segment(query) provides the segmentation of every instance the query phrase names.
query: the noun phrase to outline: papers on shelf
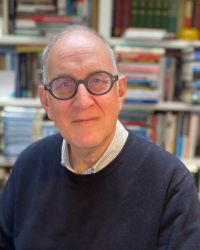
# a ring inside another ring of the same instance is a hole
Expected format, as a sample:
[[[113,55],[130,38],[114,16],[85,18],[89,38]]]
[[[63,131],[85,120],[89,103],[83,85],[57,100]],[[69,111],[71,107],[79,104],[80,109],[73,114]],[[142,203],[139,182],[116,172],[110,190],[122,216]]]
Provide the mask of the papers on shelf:
[[[14,95],[15,91],[15,71],[11,70],[0,70],[0,97],[10,97]]]
[[[158,41],[162,40],[166,38],[167,34],[166,30],[160,29],[142,28],[127,28],[124,33],[123,35],[123,39],[128,40],[145,40],[147,39],[153,41]]]

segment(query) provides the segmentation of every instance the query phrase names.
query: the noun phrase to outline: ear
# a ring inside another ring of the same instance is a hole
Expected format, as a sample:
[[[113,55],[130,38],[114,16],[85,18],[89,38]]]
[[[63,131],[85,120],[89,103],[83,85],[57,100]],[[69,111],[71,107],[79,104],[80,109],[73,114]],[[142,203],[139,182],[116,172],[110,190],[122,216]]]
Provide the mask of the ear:
[[[49,106],[49,100],[47,91],[45,91],[44,87],[45,86],[41,84],[41,85],[38,86],[38,95],[40,99],[40,101],[47,114],[49,119],[52,120],[52,117]]]
[[[118,92],[119,108],[121,111],[123,104],[126,94],[127,86],[127,80],[125,76],[121,75],[120,77],[119,75],[118,86]]]
[[[38,87],[38,95],[40,99],[40,101],[43,107],[46,111],[47,113],[48,111],[48,105],[49,107],[48,102],[48,100],[46,90],[45,92],[44,87],[41,83]]]
[[[45,91],[44,87],[45,86],[41,84],[41,85],[38,86],[38,95],[40,99],[40,101],[47,114],[49,119],[52,120],[53,120],[53,117],[50,111],[50,106],[49,108],[50,102],[50,100],[49,100],[47,91]]]

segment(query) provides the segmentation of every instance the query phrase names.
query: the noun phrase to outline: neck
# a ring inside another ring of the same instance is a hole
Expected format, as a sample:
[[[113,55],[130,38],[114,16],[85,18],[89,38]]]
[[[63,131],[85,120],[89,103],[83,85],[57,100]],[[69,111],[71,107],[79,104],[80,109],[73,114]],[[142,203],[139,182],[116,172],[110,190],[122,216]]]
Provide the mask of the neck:
[[[70,163],[73,168],[75,171],[75,172],[80,174],[82,173],[93,166],[101,157],[104,153],[110,144],[114,136],[114,134],[110,139],[100,145],[90,148],[78,148],[72,145],[69,145],[69,151]]]

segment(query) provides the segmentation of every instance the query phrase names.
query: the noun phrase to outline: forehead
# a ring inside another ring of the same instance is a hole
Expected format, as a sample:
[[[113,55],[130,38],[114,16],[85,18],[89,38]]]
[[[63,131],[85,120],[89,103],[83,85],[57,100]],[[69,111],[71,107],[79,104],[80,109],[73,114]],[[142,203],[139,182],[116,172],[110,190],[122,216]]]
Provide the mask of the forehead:
[[[52,54],[55,56],[59,56],[66,55],[70,57],[78,55],[87,54],[96,54],[94,53],[102,54],[106,54],[110,56],[109,50],[105,43],[98,37],[88,32],[81,32],[75,31],[66,34],[59,38],[55,43],[51,49],[49,55],[50,58]]]
[[[94,56],[95,57],[100,60],[101,60],[105,59],[107,63],[112,63],[112,57],[108,47],[101,39],[93,34],[91,34],[88,32],[82,32],[74,31],[64,35],[55,42],[49,53],[49,55],[47,59],[47,64],[51,64],[51,63],[55,62],[55,58],[58,60],[64,60],[67,62],[73,61],[77,62],[82,60],[84,61]]]

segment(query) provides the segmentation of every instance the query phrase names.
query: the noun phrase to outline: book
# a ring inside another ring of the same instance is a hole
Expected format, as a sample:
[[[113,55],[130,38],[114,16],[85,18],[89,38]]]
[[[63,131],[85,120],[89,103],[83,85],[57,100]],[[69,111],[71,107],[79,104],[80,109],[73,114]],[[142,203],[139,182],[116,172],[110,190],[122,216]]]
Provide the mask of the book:
[[[120,72],[126,76],[127,80],[127,92],[125,102],[130,103],[154,103],[158,102],[161,97],[162,90],[163,72],[163,65],[162,58],[164,54],[164,50],[160,48],[142,48],[120,45],[115,48],[117,63],[118,61],[118,68]]]
[[[165,148],[166,141],[165,126],[166,125],[165,118],[165,113],[159,112],[155,115],[157,115],[157,124],[156,128],[157,128],[156,132],[156,136],[157,140],[156,139],[156,144],[163,148]]]
[[[48,16],[40,15],[34,15],[32,18],[33,21],[37,23],[62,23],[69,24],[73,23],[78,22],[80,23],[82,19],[81,18],[80,16],[60,16],[52,15]]]
[[[122,17],[123,15],[122,22],[122,34],[126,28],[131,27],[131,13],[130,9],[131,9],[132,0],[127,0],[123,2],[122,7]]]
[[[159,41],[165,39],[167,32],[166,31],[162,29],[144,28],[127,28],[124,33],[123,35],[123,39],[126,41],[131,40],[144,40],[155,41]]]
[[[181,158],[183,156],[184,140],[183,134],[184,118],[185,114],[182,112],[183,113],[178,113],[177,120],[176,135],[177,133],[176,140],[176,153],[175,153],[177,157]]]
[[[23,14],[26,13],[32,14],[41,13],[56,13],[56,5],[54,4],[42,4],[36,3],[30,4],[22,3],[18,3],[16,7],[16,12],[19,13]]]
[[[166,136],[165,149],[169,152],[173,154],[175,153],[176,137],[176,128],[177,116],[171,112],[167,112],[166,115],[166,132]]]
[[[0,98],[6,98],[15,96],[15,80],[16,74],[14,70],[0,70],[0,87],[1,89],[0,94]]]
[[[200,0],[196,0],[195,2],[194,13],[194,27],[196,27],[200,32]]]
[[[175,86],[175,80],[176,62],[176,58],[172,56],[168,55],[166,55],[164,61],[165,59],[164,65],[165,63],[164,76],[163,87],[163,91],[162,100],[167,101],[173,101]]]
[[[167,24],[167,31],[173,33],[177,33],[178,19],[178,14],[179,6],[181,5],[181,1],[179,0],[168,0],[169,2],[169,8]]]
[[[34,141],[41,138],[41,133],[42,121],[45,113],[42,108],[36,108],[16,107],[12,107],[6,106],[1,114],[2,126],[2,153],[7,157],[13,157],[18,156],[19,153]]]
[[[199,127],[200,123],[200,114],[196,113],[191,113],[189,122],[188,139],[188,146],[186,154],[187,159],[188,158],[194,158],[198,140]]]
[[[2,7],[2,16],[3,32],[1,32],[5,35],[9,34],[9,7],[8,3],[9,4],[8,0],[3,0]]]
[[[113,12],[113,20],[112,25],[113,23],[112,30],[112,36],[117,37],[121,36],[122,32],[122,21],[123,17],[121,13],[122,7],[123,4],[121,0],[114,0],[113,9],[114,7]]]
[[[90,0],[89,8],[88,13],[88,18],[89,18],[88,22],[89,26],[93,28],[95,30],[99,29],[98,28],[98,12],[99,0]]]

